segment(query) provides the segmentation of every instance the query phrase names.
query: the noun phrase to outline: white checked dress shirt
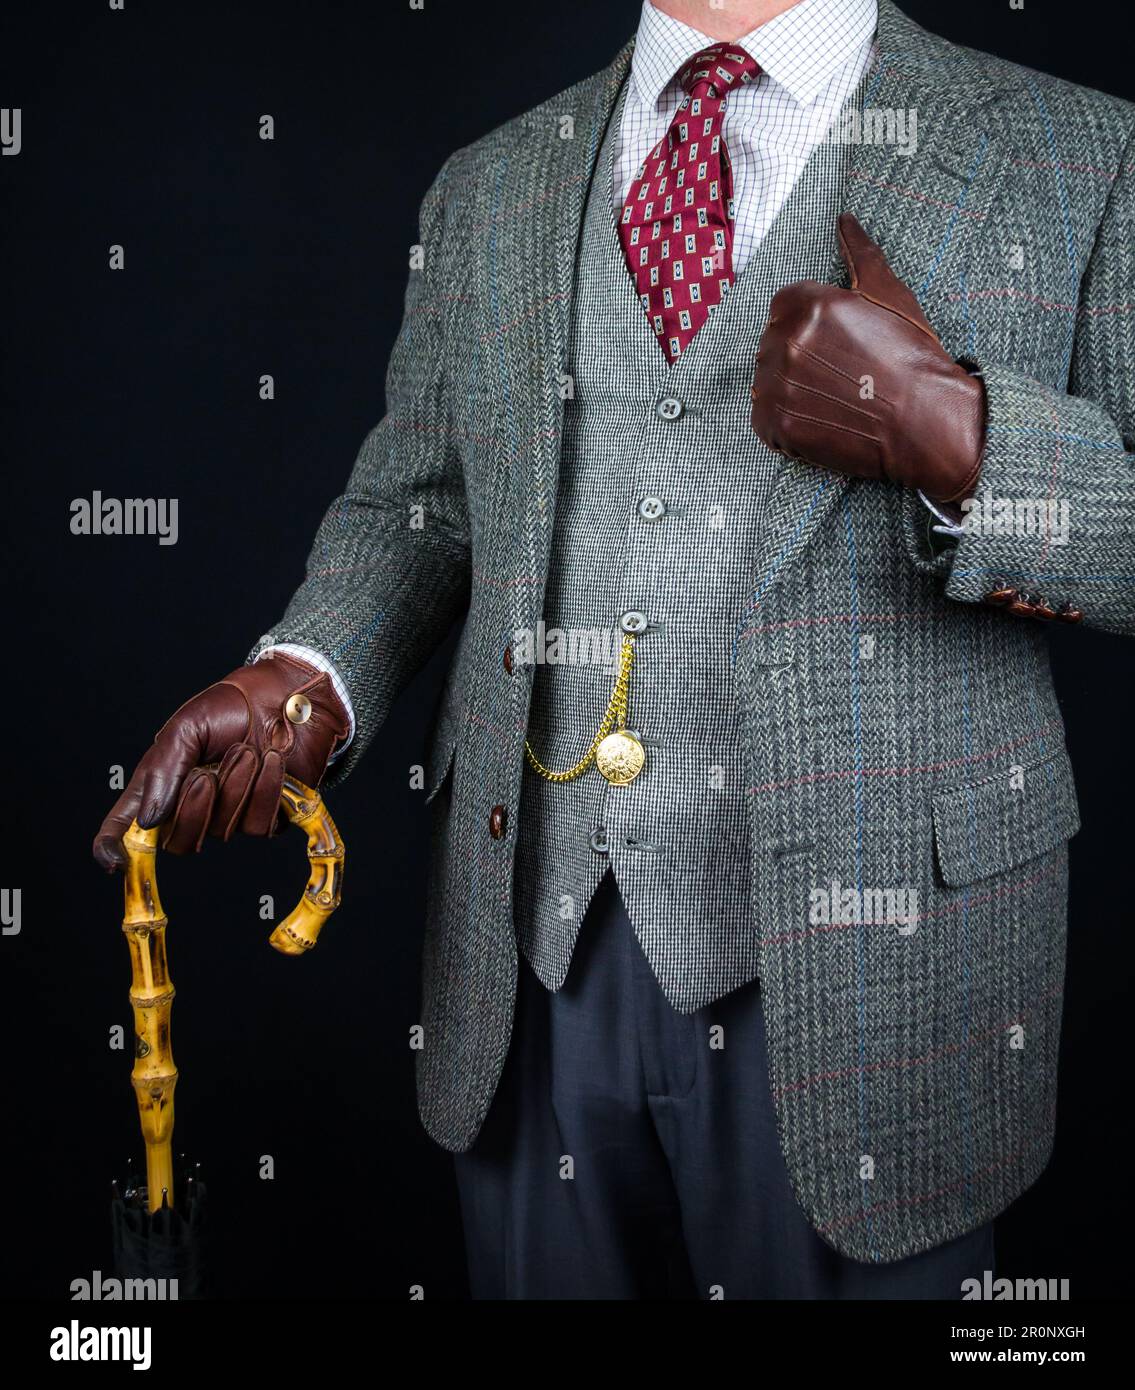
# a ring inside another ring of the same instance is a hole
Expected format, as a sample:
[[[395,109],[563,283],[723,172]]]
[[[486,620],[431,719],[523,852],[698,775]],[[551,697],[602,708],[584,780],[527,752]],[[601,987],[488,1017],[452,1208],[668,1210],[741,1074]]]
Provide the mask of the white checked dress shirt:
[[[761,65],[760,77],[730,93],[722,128],[733,171],[734,213],[733,267],[737,274],[771,227],[812,153],[857,85],[871,58],[877,18],[877,0],[800,0],[792,8],[735,41]],[[676,77],[689,58],[716,40],[665,14],[644,0],[636,38],[615,159],[615,212],[621,211],[628,187],[650,151],[664,135],[684,94]],[[328,673],[350,716],[352,728],[337,757],[354,736],[354,713],[344,681],[325,655],[297,644],[282,644],[263,650],[260,660],[275,650],[291,654]]]
[[[734,212],[733,267],[737,274],[763,239],[795,185],[809,157],[856,86],[869,62],[877,19],[877,0],[802,0],[790,9],[735,41],[763,70],[755,81],[731,90],[724,110],[723,135],[733,171]],[[684,94],[676,76],[692,56],[717,40],[661,12],[645,0],[637,32],[614,166],[615,212],[621,211],[630,183],[652,149],[664,136]]]

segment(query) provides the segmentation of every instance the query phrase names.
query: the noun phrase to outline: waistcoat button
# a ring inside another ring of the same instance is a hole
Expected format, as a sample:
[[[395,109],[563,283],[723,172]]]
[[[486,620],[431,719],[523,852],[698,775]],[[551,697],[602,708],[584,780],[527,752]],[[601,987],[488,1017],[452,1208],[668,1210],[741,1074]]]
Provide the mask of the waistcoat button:
[[[489,828],[491,837],[498,840],[504,837],[507,820],[507,809],[502,805],[497,805],[492,808],[489,818]]]
[[[608,833],[605,827],[598,827],[591,832],[589,839],[590,846],[595,853],[602,854],[607,854],[609,850]]]
[[[683,403],[675,397],[669,396],[660,400],[656,406],[656,412],[663,419],[669,421],[675,420],[680,417],[684,409]]]
[[[624,613],[619,620],[622,631],[632,634],[642,632],[649,625],[645,613],[637,610],[631,610]]]
[[[666,504],[661,498],[653,496],[643,497],[639,502],[637,510],[641,518],[647,521],[654,521],[660,519],[666,512]]]

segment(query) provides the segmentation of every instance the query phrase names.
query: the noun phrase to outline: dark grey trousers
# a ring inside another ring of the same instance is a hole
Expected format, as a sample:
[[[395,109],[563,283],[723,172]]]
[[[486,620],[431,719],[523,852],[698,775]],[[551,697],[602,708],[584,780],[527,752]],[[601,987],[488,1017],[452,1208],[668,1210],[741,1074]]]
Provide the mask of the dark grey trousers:
[[[958,1299],[963,1279],[993,1269],[993,1225],[925,1253],[892,1264],[864,1265],[840,1256],[817,1235],[794,1198],[779,1146],[771,1096],[759,988],[755,982],[690,1015],[678,1015],[663,997],[635,936],[610,873],[589,907],[565,986],[550,994],[522,960],[514,1033],[500,1087],[475,1147],[456,1161],[472,1293],[475,1298]],[[724,1047],[711,1047],[711,1029],[720,1027]]]

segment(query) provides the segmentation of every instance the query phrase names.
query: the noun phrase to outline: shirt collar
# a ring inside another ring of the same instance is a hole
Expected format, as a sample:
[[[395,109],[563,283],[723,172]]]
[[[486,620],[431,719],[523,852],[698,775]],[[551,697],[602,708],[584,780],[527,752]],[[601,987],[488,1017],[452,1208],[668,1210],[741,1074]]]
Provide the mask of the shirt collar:
[[[773,81],[785,89],[800,105],[809,105],[823,89],[833,74],[870,40],[877,26],[877,0],[800,0],[794,6],[735,42],[752,56]],[[656,9],[650,0],[644,0],[632,61],[631,73],[641,102],[656,108],[683,64],[698,51],[716,40]]]

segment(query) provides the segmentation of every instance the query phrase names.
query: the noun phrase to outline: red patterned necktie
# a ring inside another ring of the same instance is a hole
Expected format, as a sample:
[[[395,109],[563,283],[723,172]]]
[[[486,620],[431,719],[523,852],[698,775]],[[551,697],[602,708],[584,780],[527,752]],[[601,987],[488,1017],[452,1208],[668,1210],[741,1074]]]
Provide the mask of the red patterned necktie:
[[[737,46],[719,42],[698,52],[682,69],[678,79],[686,93],[663,139],[654,147],[633,180],[619,222],[620,239],[644,309],[667,359],[672,365],[733,284],[732,247],[733,232],[732,175],[722,132],[725,103],[730,90],[754,80],[762,70],[752,57]]]

